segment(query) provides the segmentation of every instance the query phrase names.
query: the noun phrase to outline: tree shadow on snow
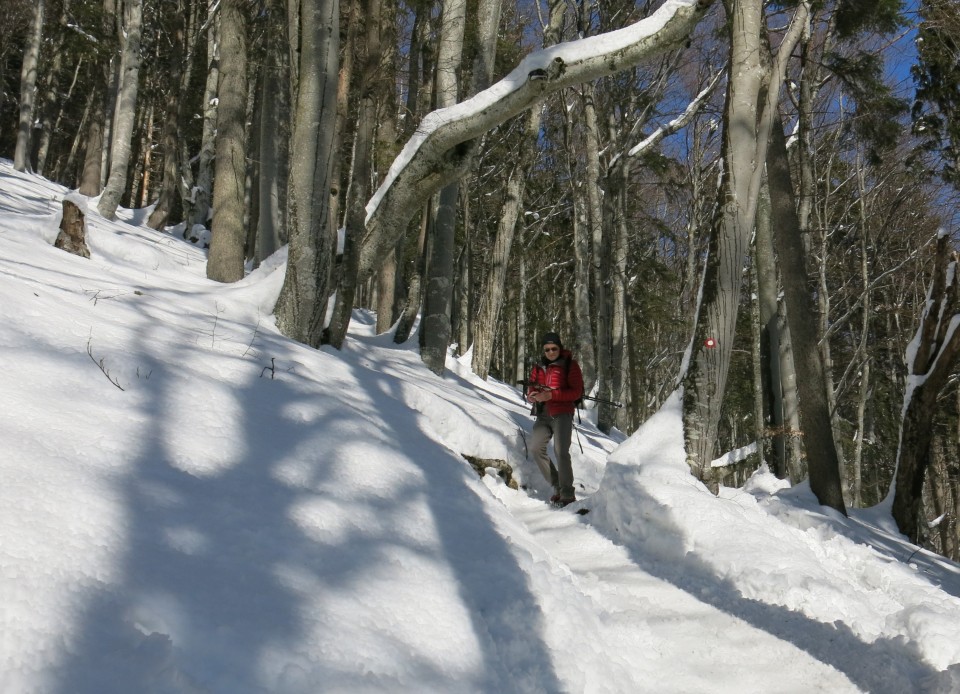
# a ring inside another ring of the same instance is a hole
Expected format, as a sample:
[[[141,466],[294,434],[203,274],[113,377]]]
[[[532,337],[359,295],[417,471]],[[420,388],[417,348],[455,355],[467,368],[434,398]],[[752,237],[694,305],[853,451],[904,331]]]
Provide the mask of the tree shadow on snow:
[[[899,694],[910,691],[935,692],[939,672],[924,661],[917,648],[900,639],[880,638],[867,644],[851,628],[839,621],[828,624],[814,620],[797,611],[745,597],[733,583],[716,575],[715,569],[691,552],[685,552],[682,528],[670,520],[674,509],[664,506],[636,484],[630,490],[632,507],[659,510],[655,518],[633,519],[637,523],[649,525],[625,538],[605,522],[599,522],[594,527],[613,541],[626,549],[632,561],[644,571],[688,593],[696,599],[798,648],[847,676],[855,685],[872,694]],[[657,536],[649,546],[645,540],[652,534]]]
[[[357,379],[384,408],[383,422],[398,450],[415,451],[431,491],[424,499],[436,522],[439,555],[435,558],[456,579],[456,592],[471,621],[479,658],[466,678],[451,679],[451,671],[436,658],[411,646],[409,623],[395,630],[349,602],[372,577],[386,574],[409,582],[403,566],[385,565],[384,556],[408,542],[411,554],[431,551],[391,527],[372,528],[361,521],[330,537],[306,532],[295,513],[304,504],[335,500],[331,468],[349,443],[369,443],[369,432],[357,431],[353,413],[338,414],[330,402],[310,397],[289,382],[300,377],[287,371],[274,380],[258,376],[260,366],[251,364],[244,382],[234,383],[229,392],[233,412],[224,414],[225,434],[242,437],[223,466],[183,458],[190,444],[171,445],[171,409],[183,401],[184,374],[173,372],[193,348],[181,348],[183,357],[150,358],[151,350],[171,349],[151,335],[149,316],[145,316],[139,349],[133,351],[140,371],[151,375],[144,404],[129,420],[144,423],[136,461],[123,469],[116,487],[124,520],[115,521],[127,535],[117,578],[88,591],[78,614],[65,660],[53,670],[54,694],[101,694],[105,692],[213,692],[225,694],[377,690],[488,692],[561,692],[543,636],[542,613],[512,550],[493,528],[475,491],[476,476],[454,452],[423,437],[416,418],[391,391],[390,380]],[[403,513],[424,487],[420,479],[395,489],[395,497],[361,499],[366,517],[389,518]],[[290,416],[289,407],[331,409],[322,416],[323,430],[343,432],[336,440],[317,442],[315,425]],[[279,339],[265,349],[297,358],[289,343]],[[351,644],[363,644],[368,653],[346,653]],[[374,604],[390,605],[390,594],[378,595]],[[198,413],[217,403],[196,401]],[[430,625],[426,634],[435,634],[441,627]],[[306,375],[323,384],[323,375]]]
[[[475,472],[458,453],[424,435],[419,412],[407,408],[396,388],[399,382],[380,375],[372,384],[378,390],[371,395],[385,415],[384,423],[396,448],[405,451],[418,451],[413,461],[422,471],[430,490],[425,500],[435,521],[444,563],[454,576],[459,597],[470,618],[482,659],[469,680],[424,682],[429,690],[438,685],[444,691],[475,692],[535,692],[541,694],[566,691],[555,674],[549,649],[542,639],[544,619],[536,598],[511,546],[495,530],[478,494],[486,493]],[[370,382],[369,376],[358,374],[358,380]]]

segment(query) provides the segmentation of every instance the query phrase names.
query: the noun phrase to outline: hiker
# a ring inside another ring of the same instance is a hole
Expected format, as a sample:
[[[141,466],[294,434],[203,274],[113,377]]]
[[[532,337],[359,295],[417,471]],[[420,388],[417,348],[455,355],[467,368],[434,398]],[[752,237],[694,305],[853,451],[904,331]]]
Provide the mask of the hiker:
[[[581,368],[570,351],[563,348],[559,335],[555,332],[546,332],[541,341],[543,352],[541,361],[533,367],[528,381],[527,400],[533,404],[532,414],[536,415],[531,444],[534,458],[541,472],[555,491],[550,500],[552,504],[562,507],[576,501],[570,452],[575,404],[583,395],[583,378]],[[552,437],[557,462],[555,467],[547,452],[547,447]]]

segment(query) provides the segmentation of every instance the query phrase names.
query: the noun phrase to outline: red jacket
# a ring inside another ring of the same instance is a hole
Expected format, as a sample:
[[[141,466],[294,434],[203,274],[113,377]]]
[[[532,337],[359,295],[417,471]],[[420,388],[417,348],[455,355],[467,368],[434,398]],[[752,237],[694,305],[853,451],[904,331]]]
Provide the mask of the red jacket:
[[[544,403],[547,415],[554,416],[564,413],[573,413],[575,409],[575,402],[582,397],[584,388],[582,372],[580,367],[569,350],[563,349],[560,353],[560,357],[551,363],[545,360],[533,367],[529,379],[528,396],[547,387],[552,390],[552,398]]]

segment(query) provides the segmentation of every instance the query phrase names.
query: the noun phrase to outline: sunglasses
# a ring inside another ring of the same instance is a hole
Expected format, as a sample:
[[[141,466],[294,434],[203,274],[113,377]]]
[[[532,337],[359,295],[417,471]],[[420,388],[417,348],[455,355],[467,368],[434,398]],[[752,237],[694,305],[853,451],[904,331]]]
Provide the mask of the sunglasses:
[[[543,351],[546,353],[559,352],[561,348],[557,347],[545,347]]]

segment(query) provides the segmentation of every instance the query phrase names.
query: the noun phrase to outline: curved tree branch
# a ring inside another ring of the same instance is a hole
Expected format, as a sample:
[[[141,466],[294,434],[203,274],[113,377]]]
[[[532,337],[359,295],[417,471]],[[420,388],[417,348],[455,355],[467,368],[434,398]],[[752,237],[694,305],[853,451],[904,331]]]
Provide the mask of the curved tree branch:
[[[712,4],[714,0],[667,0],[652,16],[623,29],[553,46],[530,54],[510,73],[497,83],[464,102],[429,113],[393,164],[380,188],[367,205],[366,231],[360,243],[358,281],[362,282],[370,277],[403,233],[409,219],[433,193],[464,174],[473,140],[494,127],[536,105],[552,93],[573,85],[594,80],[631,67],[650,57],[681,46]]]

